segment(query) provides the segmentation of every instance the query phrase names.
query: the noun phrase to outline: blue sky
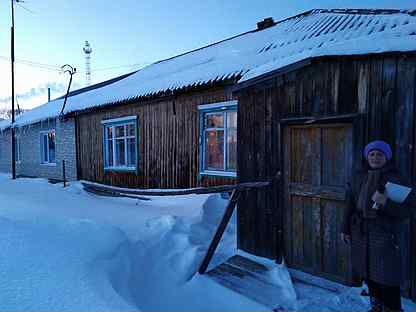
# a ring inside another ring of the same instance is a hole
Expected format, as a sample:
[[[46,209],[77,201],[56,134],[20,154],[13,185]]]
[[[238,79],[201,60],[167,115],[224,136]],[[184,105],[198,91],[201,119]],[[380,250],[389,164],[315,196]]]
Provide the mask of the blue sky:
[[[276,21],[313,8],[412,8],[416,7],[414,0],[356,0],[332,1],[324,0],[314,1],[250,0],[231,1],[209,0],[204,1],[180,0],[173,1],[159,0],[126,0],[122,1],[108,0],[25,0],[23,4],[15,6],[16,74],[16,87],[21,105],[26,108],[42,104],[46,101],[45,85],[54,84],[52,97],[61,95],[66,86],[68,77],[59,73],[58,67],[67,63],[77,67],[78,72],[74,77],[75,89],[85,85],[85,63],[82,48],[85,40],[89,40],[93,49],[91,65],[92,69],[92,82],[96,83],[131,71],[153,62],[179,54],[255,28],[257,22],[266,17],[273,17]],[[0,107],[10,105],[8,99],[11,95],[10,84],[10,64],[10,0],[0,0]],[[28,66],[27,61],[34,63]]]

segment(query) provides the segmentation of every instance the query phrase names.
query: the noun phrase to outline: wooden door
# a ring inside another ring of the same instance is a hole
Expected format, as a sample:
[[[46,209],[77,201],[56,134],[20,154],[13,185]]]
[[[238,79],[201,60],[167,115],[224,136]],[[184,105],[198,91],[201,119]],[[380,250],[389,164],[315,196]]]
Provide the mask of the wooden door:
[[[339,282],[348,283],[350,274],[349,249],[340,241],[339,236],[343,213],[346,206],[346,185],[351,176],[353,154],[352,147],[352,124],[323,124],[317,125],[287,126],[284,131],[284,244],[286,261],[290,267],[294,268]]]

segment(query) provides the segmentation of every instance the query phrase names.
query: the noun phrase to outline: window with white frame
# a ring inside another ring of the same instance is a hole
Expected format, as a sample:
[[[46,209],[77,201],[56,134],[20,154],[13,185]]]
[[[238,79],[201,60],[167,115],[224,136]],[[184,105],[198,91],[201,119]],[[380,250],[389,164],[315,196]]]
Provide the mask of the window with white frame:
[[[44,164],[55,164],[56,160],[55,158],[56,154],[56,139],[55,130],[51,130],[49,131],[41,132],[40,136],[41,154],[41,163]]]
[[[201,167],[201,173],[206,174],[236,176],[237,160],[237,109],[235,100],[230,102],[220,103],[216,105],[212,105],[200,106],[201,111],[202,129]]]
[[[137,119],[135,115],[131,117],[103,121],[104,127],[104,149],[105,169],[136,170],[137,162],[137,142],[136,138],[137,126]]]

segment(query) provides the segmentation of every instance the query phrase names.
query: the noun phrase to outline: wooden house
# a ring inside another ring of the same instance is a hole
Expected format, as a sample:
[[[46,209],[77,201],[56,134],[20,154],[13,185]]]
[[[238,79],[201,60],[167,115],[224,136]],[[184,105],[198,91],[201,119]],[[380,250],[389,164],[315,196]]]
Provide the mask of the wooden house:
[[[65,116],[76,120],[77,152],[78,175],[79,179],[119,186],[146,188],[183,188],[229,184],[235,183],[237,179],[237,116],[238,104],[232,94],[232,89],[243,75],[262,60],[257,57],[259,49],[267,38],[267,29],[274,25],[272,18],[259,23],[257,29],[147,66],[128,77],[94,92],[88,93],[73,97],[68,103]]]
[[[289,267],[346,284],[350,283],[350,249],[339,240],[340,226],[346,204],[346,185],[356,170],[360,169],[363,163],[362,149],[370,140],[381,139],[390,143],[394,150],[394,158],[402,175],[416,182],[416,154],[414,149],[416,136],[416,19],[414,11],[377,10],[315,10],[280,22],[270,30],[276,33],[260,52],[275,54],[275,60],[250,71],[233,91],[239,102],[238,133],[238,174],[241,182],[268,179],[280,170],[284,179],[271,190],[260,190],[244,194],[239,202],[238,213],[238,247],[250,253],[274,259],[283,256]],[[416,219],[409,220],[407,237],[409,254],[404,257],[404,264],[409,270],[406,284],[402,285],[404,293],[416,299]]]

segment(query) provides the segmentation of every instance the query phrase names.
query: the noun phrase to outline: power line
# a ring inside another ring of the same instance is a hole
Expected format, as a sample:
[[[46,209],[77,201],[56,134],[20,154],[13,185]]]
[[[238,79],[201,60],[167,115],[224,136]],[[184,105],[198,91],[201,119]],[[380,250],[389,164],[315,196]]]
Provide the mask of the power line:
[[[20,64],[38,68],[44,69],[61,72],[61,66],[37,62],[21,59],[16,59],[15,62]],[[115,69],[124,68],[141,67],[150,64],[148,63],[136,63],[132,64],[118,65],[91,70],[91,72],[95,72],[104,71]],[[0,56],[0,58],[7,60],[10,60],[10,58],[5,56]],[[79,73],[85,73],[85,71],[79,71]]]
[[[17,5],[22,8],[28,12],[32,14],[34,14],[36,13],[31,10],[20,4],[20,3],[24,1],[20,1],[15,3],[17,4]]]

